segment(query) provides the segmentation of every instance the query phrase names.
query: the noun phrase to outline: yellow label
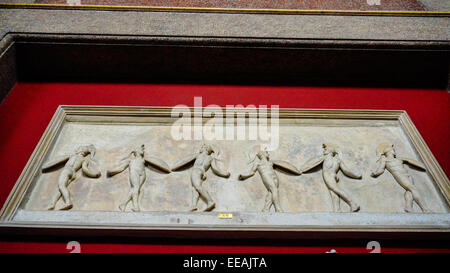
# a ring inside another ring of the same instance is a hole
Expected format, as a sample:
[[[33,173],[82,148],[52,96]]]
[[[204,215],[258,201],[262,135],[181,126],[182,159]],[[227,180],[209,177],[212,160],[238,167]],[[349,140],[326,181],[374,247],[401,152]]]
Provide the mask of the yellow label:
[[[233,217],[232,213],[219,213],[218,216],[220,219],[229,219],[233,218]]]

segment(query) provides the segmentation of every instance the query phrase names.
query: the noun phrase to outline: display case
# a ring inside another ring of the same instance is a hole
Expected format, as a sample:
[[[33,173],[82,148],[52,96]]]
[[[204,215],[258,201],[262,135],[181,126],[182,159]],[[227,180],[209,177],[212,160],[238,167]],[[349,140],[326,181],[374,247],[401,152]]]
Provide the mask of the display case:
[[[151,111],[148,107],[171,107],[181,104],[193,106],[194,97],[201,96],[206,104],[225,105],[277,105],[287,111],[280,118],[292,119],[289,113],[302,113],[311,118],[307,109],[318,109],[313,119],[320,123],[322,117],[353,115],[354,111],[362,115],[344,119],[351,123],[366,119],[367,115],[382,116],[387,109],[391,120],[396,119],[411,146],[399,150],[425,165],[426,173],[411,171],[433,188],[435,214],[412,213],[420,218],[411,219],[403,212],[395,219],[380,219],[387,225],[365,224],[364,215],[383,211],[361,209],[352,223],[343,224],[345,230],[328,226],[307,227],[315,213],[332,213],[330,199],[324,207],[309,207],[305,204],[284,205],[291,208],[286,211],[304,217],[301,223],[287,221],[286,230],[275,232],[271,223],[259,230],[243,227],[242,238],[268,236],[279,238],[292,237],[392,238],[398,236],[418,239],[449,238],[448,195],[450,162],[447,155],[449,58],[448,7],[435,1],[391,1],[387,4],[369,1],[322,1],[319,7],[314,1],[282,2],[272,1],[266,5],[244,1],[223,5],[217,2],[178,1],[164,5],[160,2],[44,1],[4,1],[0,4],[1,30],[0,80],[2,141],[0,159],[4,172],[1,200],[4,204],[2,214],[2,232],[10,234],[52,234],[55,227],[64,230],[61,234],[132,235],[182,237],[205,236],[214,238],[215,231],[239,230],[238,218],[233,218],[231,227],[220,229],[186,228],[184,221],[192,216],[181,216],[178,231],[171,232],[161,227],[171,223],[160,222],[152,231],[122,225],[119,233],[112,222],[108,224],[110,229],[94,225],[87,229],[77,220],[61,224],[51,217],[71,218],[80,207],[67,211],[44,211],[33,196],[32,186],[42,174],[37,175],[49,153],[41,151],[52,124],[56,122],[52,114],[69,110],[81,115],[96,116],[89,107],[93,105],[109,107],[106,116],[117,111],[125,114],[117,120],[126,119],[128,110]],[[191,217],[212,217],[220,224],[228,219],[218,219],[220,213],[243,213],[229,204],[210,212],[200,213]],[[43,215],[14,214],[27,206],[27,198],[34,202]],[[400,199],[384,212],[400,212],[399,205],[405,197],[399,195]],[[364,153],[368,161],[362,164],[367,169],[372,168],[375,159]],[[146,212],[164,213],[165,209],[148,206]],[[366,173],[361,183],[378,183]],[[36,226],[14,223],[15,220],[38,222]],[[282,176],[294,190],[294,179]],[[309,154],[304,154],[296,163],[300,166]],[[352,190],[358,191],[353,184],[342,178]],[[176,160],[170,156],[167,161],[172,165]],[[392,140],[396,146],[406,141]],[[300,114],[298,124],[302,124],[304,116]],[[256,175],[251,181],[257,183],[260,178]],[[372,142],[370,152],[376,155]],[[316,170],[312,175],[321,178]]]

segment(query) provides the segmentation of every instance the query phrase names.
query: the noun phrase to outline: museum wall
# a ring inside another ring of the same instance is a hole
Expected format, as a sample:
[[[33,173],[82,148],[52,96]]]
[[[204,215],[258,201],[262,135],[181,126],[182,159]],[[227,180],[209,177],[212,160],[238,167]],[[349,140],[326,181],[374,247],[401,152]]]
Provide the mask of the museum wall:
[[[18,82],[0,107],[0,163],[2,167],[2,184],[0,188],[0,202],[3,204],[51,119],[58,105],[116,105],[139,106],[174,106],[180,104],[193,106],[195,96],[203,96],[203,106],[214,104],[221,106],[230,105],[278,105],[282,108],[368,109],[406,110],[447,176],[450,172],[450,160],[448,156],[450,120],[449,94],[446,90],[432,89],[408,89],[325,87],[269,86],[197,85],[73,83],[46,83]],[[68,241],[80,241],[83,252],[324,252],[334,248],[339,252],[369,252],[365,245],[372,239],[362,240],[243,240],[218,238],[214,240],[167,239],[135,238],[73,238],[53,236],[37,237],[30,232],[30,236],[0,237],[0,252],[70,252],[65,248]],[[441,241],[417,239],[418,241],[380,240],[383,252],[420,252],[449,251]]]

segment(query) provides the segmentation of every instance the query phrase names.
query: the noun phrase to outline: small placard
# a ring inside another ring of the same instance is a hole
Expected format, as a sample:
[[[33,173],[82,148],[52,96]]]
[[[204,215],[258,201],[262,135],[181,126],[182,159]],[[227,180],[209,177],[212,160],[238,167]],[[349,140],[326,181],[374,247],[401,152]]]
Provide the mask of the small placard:
[[[231,219],[233,218],[233,214],[231,213],[219,213],[218,216],[220,219]]]

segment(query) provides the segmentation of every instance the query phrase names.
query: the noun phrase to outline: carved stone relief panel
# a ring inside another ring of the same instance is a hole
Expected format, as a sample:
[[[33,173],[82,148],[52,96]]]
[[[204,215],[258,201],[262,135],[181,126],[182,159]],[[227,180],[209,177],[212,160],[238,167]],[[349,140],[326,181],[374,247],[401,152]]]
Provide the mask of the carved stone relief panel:
[[[300,231],[313,226],[332,230],[340,225],[362,230],[370,229],[372,225],[387,228],[431,228],[448,230],[450,221],[448,199],[448,180],[405,113],[400,111],[346,111],[286,109],[280,111],[277,146],[269,150],[269,141],[259,139],[207,140],[176,139],[173,135],[173,125],[177,118],[172,117],[168,108],[74,107],[67,106],[59,109],[32,158],[26,171],[19,180],[17,188],[10,197],[16,202],[6,204],[2,212],[3,223],[28,222],[79,224],[131,225],[149,226],[158,225],[162,228],[174,225],[194,224],[201,228],[218,226],[266,228],[278,226]],[[228,222],[216,217],[223,212],[238,216]]]

